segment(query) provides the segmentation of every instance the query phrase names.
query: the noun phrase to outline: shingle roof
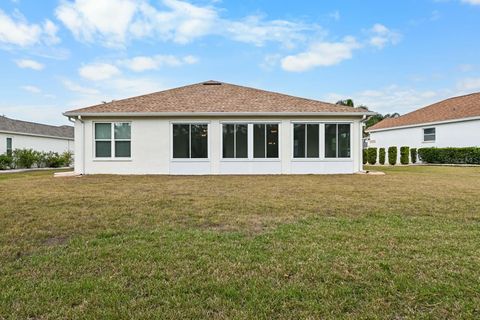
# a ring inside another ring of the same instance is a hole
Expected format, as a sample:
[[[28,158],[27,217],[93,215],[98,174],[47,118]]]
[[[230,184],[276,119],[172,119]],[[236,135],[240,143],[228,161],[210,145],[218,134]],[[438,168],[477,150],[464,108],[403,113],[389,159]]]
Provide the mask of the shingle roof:
[[[451,98],[425,107],[396,118],[390,118],[382,121],[369,128],[368,131],[383,129],[419,124],[436,122],[474,117],[480,116],[480,93],[474,93],[472,94]]]
[[[4,116],[0,116],[0,132],[4,131],[8,132],[12,132],[28,134],[49,136],[65,138],[74,139],[74,128],[71,126],[54,126],[36,123],[18,120],[11,119]]]
[[[355,113],[364,114],[368,112],[366,109],[343,106],[302,98],[241,86],[211,80],[205,82],[172,89],[97,105],[66,112],[65,115],[93,114],[102,113],[275,113],[279,112],[306,113]]]

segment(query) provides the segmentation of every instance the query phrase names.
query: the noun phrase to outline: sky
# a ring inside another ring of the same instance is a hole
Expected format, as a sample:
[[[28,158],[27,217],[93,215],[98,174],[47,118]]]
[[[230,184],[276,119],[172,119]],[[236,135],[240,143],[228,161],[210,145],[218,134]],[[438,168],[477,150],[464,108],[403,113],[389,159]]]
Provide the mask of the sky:
[[[351,98],[357,105],[364,105],[379,113],[405,113],[449,97],[480,91],[480,0],[338,0],[297,0],[293,1],[263,0],[0,0],[0,114],[11,118],[57,125],[69,124],[62,112],[91,105],[204,81],[211,79],[330,102]]]

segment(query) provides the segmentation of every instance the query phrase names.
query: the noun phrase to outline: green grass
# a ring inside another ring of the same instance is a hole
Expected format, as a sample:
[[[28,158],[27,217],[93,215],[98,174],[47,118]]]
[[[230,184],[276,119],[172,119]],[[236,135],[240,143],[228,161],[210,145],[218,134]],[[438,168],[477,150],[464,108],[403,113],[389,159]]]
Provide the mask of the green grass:
[[[53,178],[51,171],[0,175],[0,319],[96,319],[100,318],[149,319],[207,318],[212,319],[384,318],[399,319],[480,318],[480,168],[428,167],[385,167],[386,176],[346,175],[342,176],[230,176],[186,177],[150,176],[90,176],[79,178]]]

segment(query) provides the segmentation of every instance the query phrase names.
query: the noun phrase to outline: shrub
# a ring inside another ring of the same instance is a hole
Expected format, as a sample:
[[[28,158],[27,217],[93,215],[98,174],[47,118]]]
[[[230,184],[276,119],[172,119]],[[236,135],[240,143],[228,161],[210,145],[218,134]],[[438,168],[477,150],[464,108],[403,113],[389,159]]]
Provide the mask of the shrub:
[[[367,149],[363,149],[363,163],[364,165],[367,164]]]
[[[70,166],[73,162],[73,156],[72,152],[66,151],[65,150],[60,156],[62,160],[62,166]]]
[[[400,149],[400,163],[404,165],[408,165],[409,163],[409,158],[410,148],[407,146],[402,146]]]
[[[390,165],[395,165],[397,161],[397,147],[395,146],[388,148],[388,161]]]
[[[12,156],[11,156],[7,154],[4,154],[0,155],[0,170],[5,170],[11,168],[13,164],[13,161]]]
[[[377,148],[373,147],[369,148],[368,147],[367,154],[367,159],[368,163],[372,165],[376,164],[377,158]]]
[[[33,164],[37,163],[40,155],[40,153],[31,149],[15,149],[13,152],[13,158],[14,166],[17,168],[30,168],[34,165]]]
[[[411,161],[412,163],[416,163],[417,161],[417,149],[415,148],[410,148],[410,153]]]
[[[385,148],[380,148],[379,151],[379,163],[382,165],[386,164],[385,163],[385,157],[386,155]]]
[[[480,164],[480,147],[450,148],[418,148],[418,155],[420,160],[426,163],[451,164]]]

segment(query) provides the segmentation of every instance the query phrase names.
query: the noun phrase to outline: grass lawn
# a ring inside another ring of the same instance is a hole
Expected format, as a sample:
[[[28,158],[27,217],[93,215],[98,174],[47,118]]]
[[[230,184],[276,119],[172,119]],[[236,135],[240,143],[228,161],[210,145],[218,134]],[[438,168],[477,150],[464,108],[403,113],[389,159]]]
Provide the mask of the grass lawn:
[[[235,319],[340,318],[480,318],[480,168],[417,167],[386,168],[386,176],[347,175],[343,176],[219,176],[194,177],[144,176],[90,176],[79,178],[53,178],[51,171],[0,175],[0,319],[84,319],[115,318],[126,319],[149,318],[174,319],[184,318]]]

